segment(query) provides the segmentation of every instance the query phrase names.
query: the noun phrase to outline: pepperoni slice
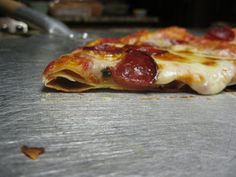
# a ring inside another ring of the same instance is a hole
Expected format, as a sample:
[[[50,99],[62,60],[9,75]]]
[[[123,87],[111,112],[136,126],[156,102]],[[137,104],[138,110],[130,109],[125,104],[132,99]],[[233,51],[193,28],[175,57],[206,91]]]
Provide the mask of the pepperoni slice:
[[[173,45],[185,44],[189,43],[188,42],[184,40],[170,39],[170,43]]]
[[[157,75],[157,68],[155,63],[153,59],[149,56],[142,52],[134,50],[130,50],[127,54],[125,58],[119,63],[117,65],[112,71],[112,75],[116,83],[124,87],[132,89],[138,89],[153,88]]]
[[[231,28],[226,26],[218,26],[220,27],[215,27],[210,29],[205,36],[205,38],[212,40],[230,41],[232,41],[234,39],[235,35]]]
[[[119,43],[120,41],[120,39],[118,38],[105,38],[101,39],[101,44],[106,43]]]
[[[142,44],[144,45],[127,45],[124,47],[126,51],[135,50],[140,51],[147,54],[147,55],[158,54],[162,54],[166,52],[166,51],[161,50],[151,45],[147,44]]]
[[[120,48],[106,44],[100,44],[102,45],[98,45],[89,47],[83,47],[84,50],[97,51],[101,51],[113,54],[121,53],[122,52],[122,48]]]

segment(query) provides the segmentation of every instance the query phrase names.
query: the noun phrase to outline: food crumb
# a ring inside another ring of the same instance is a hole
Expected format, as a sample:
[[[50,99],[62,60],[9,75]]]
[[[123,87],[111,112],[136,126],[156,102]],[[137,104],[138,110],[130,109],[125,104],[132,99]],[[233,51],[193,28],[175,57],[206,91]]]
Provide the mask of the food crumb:
[[[110,97],[104,97],[103,100],[106,101],[111,101],[113,99]]]
[[[168,98],[178,98],[175,96],[171,96]]]
[[[158,97],[143,97],[142,100],[160,100],[160,98]]]
[[[47,93],[46,95],[47,97],[52,95],[50,94],[52,93]]]
[[[178,98],[194,98],[194,96],[190,95],[188,96],[181,96]]]
[[[168,98],[182,98],[187,99],[194,98],[196,96],[190,95],[186,95],[182,96],[171,96]]]
[[[36,160],[39,156],[45,152],[44,148],[42,147],[29,147],[24,145],[22,146],[21,147],[21,151],[24,155],[33,160]]]

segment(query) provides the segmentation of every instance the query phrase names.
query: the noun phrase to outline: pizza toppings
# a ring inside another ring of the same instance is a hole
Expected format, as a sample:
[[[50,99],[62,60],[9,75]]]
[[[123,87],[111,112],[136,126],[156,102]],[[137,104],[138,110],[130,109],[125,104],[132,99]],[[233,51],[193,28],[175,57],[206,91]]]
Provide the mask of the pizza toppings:
[[[173,45],[177,45],[186,44],[189,42],[182,40],[170,39],[170,43]]]
[[[139,51],[132,50],[130,51],[129,51],[125,58],[119,63],[117,65],[113,70],[112,75],[116,83],[124,87],[132,89],[143,89],[150,88],[154,87],[154,83],[156,79],[157,75],[157,69],[156,64],[152,58],[144,53]]]
[[[94,51],[92,52],[100,51],[111,54],[115,54],[124,52],[128,52],[132,50],[134,50],[142,52],[147,54],[148,55],[157,54],[161,54],[166,53],[166,51],[158,49],[158,48],[154,46],[149,44],[135,45],[125,45],[122,47],[117,47],[112,45],[106,44],[98,44],[100,45],[91,46],[87,46],[82,48],[83,50],[88,51]]]
[[[158,54],[156,55],[166,53],[166,51],[158,49],[158,48],[148,44],[144,44],[142,45],[127,45],[124,47],[126,51],[134,50],[139,51],[151,56],[153,54]]]
[[[85,47],[83,47],[83,50],[95,51],[99,51],[106,52],[110,54],[114,54],[123,52],[122,51],[122,48],[120,48],[106,44],[100,44],[100,45]]]
[[[230,41],[234,40],[235,35],[233,30],[229,27],[225,26],[220,26],[212,28],[206,33],[205,38],[212,40]]]
[[[119,43],[120,41],[120,39],[118,38],[103,38],[102,40],[101,38],[101,43]]]

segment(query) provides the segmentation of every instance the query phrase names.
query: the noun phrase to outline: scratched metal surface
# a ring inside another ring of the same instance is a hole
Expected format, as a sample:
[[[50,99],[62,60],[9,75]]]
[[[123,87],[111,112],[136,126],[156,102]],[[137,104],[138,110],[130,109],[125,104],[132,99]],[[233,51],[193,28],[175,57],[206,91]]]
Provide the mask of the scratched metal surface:
[[[236,173],[236,95],[232,93],[224,93],[214,96],[200,96],[192,94],[128,93],[104,91],[77,94],[53,92],[42,89],[41,78],[42,70],[51,59],[63,53],[68,52],[82,44],[80,41],[73,41],[45,36],[37,36],[26,39],[0,40],[0,150],[0,176],[9,177],[21,176],[28,177],[54,176],[58,177],[67,176],[75,177],[80,176],[124,176],[197,177],[234,177]],[[20,152],[20,145],[44,147],[47,152],[34,161],[30,160]]]

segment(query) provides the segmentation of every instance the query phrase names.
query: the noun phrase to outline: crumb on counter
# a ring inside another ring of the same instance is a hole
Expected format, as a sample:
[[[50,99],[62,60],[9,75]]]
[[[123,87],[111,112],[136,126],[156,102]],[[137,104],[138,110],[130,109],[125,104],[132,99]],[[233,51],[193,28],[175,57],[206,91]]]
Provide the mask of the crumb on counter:
[[[21,147],[21,151],[24,155],[33,160],[35,160],[46,151],[44,149],[43,147],[29,147],[24,145],[22,146]]]
[[[169,98],[174,99],[180,98],[187,99],[195,98],[195,96],[193,95],[181,95],[183,96],[179,95],[174,95],[176,96],[169,96]]]
[[[186,96],[181,96],[178,98],[188,98],[186,99],[190,98],[194,98],[194,96],[190,95]]]
[[[160,100],[160,98],[158,97],[144,97],[140,99],[144,100]]]

